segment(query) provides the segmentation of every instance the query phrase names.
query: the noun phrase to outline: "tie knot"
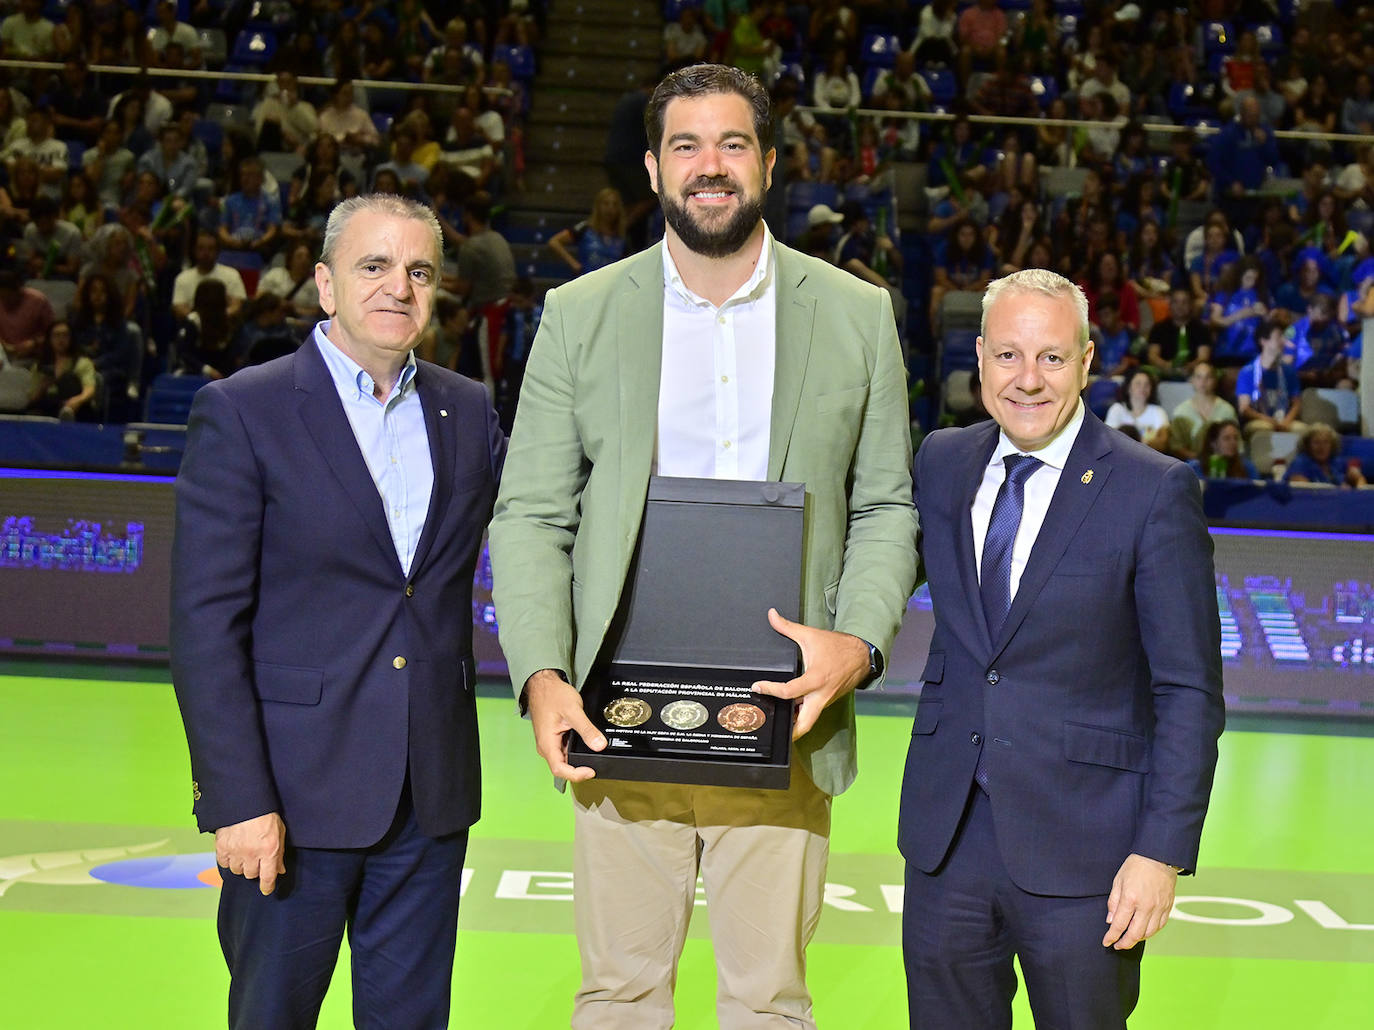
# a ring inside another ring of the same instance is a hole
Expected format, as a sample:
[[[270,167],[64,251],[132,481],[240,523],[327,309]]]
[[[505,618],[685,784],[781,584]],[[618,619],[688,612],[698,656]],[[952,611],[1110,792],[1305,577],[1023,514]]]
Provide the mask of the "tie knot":
[[[1043,464],[1039,459],[1028,455],[1015,454],[1005,456],[1003,462],[1007,480],[1014,485],[1021,486],[1031,474]]]

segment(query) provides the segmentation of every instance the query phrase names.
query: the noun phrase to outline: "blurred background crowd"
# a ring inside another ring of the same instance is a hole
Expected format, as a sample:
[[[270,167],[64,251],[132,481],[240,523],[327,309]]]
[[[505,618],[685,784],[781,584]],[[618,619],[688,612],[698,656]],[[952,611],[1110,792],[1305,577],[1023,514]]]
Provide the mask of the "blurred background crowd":
[[[2,0],[0,25],[0,410],[85,421],[176,421],[194,385],[294,349],[320,314],[312,272],[331,205],[359,191],[401,192],[434,205],[446,235],[443,291],[421,354],[488,382],[509,426],[545,290],[656,242],[663,227],[643,166],[642,108],[664,69],[709,59],[755,71],[774,93],[777,161],[766,212],[774,236],[891,290],[907,350],[917,428],[978,417],[974,348],[981,291],[993,277],[1027,266],[1052,267],[1082,284],[1090,300],[1097,377],[1087,399],[1111,423],[1211,474],[1312,476],[1306,456],[1334,483],[1360,484],[1359,465],[1340,461],[1341,434],[1358,432],[1362,319],[1374,316],[1374,8],[1353,1],[1215,0],[1160,4],[1042,0],[793,0],[460,0],[380,4],[367,0]]]

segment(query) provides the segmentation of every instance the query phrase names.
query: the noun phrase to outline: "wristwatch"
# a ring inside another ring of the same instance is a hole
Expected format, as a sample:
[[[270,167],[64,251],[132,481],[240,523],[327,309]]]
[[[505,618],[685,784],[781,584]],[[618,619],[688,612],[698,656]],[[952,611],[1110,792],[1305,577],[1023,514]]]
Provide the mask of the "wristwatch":
[[[867,679],[858,688],[865,689],[882,675],[884,670],[884,660],[882,652],[873,644],[859,638],[868,648],[869,654],[869,674]]]

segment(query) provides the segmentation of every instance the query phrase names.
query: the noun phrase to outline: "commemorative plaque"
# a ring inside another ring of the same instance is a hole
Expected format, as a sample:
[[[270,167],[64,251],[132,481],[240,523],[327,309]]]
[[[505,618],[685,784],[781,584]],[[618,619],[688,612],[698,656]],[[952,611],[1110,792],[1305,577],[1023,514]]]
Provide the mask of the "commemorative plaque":
[[[799,613],[805,492],[804,484],[653,477],[650,482],[640,536],[621,603],[598,662],[582,687],[584,709],[609,742],[604,752],[593,752],[574,733],[569,747],[572,764],[593,767],[600,776],[617,779],[782,789],[788,787],[793,702],[751,692],[756,680],[786,681],[798,674],[799,654],[795,643],[773,630],[766,617],[769,606],[794,621]]]

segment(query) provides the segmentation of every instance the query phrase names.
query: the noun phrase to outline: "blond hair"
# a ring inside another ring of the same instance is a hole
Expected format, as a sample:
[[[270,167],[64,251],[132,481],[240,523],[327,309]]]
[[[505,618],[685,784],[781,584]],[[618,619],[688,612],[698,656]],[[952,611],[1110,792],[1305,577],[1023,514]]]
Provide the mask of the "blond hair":
[[[986,336],[986,326],[989,313],[995,302],[1005,294],[1034,293],[1052,297],[1064,297],[1070,300],[1074,307],[1078,325],[1077,338],[1080,351],[1086,347],[1089,337],[1089,308],[1087,299],[1081,288],[1070,280],[1050,270],[1041,268],[1029,268],[1009,274],[990,283],[983,294],[980,334]]]

